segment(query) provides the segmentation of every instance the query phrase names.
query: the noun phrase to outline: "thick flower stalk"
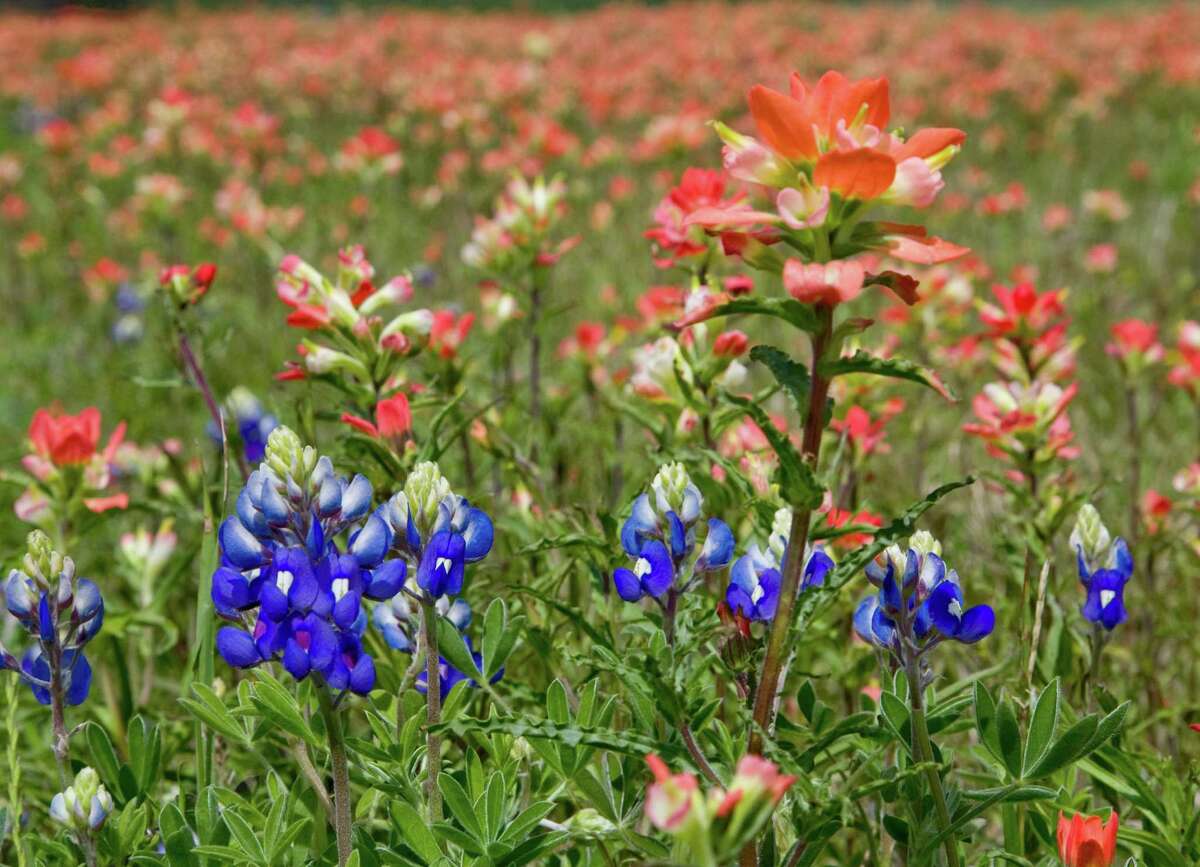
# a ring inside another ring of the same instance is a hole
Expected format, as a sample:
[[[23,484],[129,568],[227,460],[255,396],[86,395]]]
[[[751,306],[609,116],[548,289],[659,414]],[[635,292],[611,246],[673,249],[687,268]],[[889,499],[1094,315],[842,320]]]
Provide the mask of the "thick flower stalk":
[[[98,586],[90,580],[76,576],[74,561],[53,548],[49,538],[39,530],[29,535],[27,553],[20,568],[11,571],[4,585],[5,607],[30,637],[31,643],[19,660],[0,644],[0,669],[11,669],[28,686],[39,703],[52,709],[52,745],[63,786],[69,777],[69,732],[65,720],[65,707],[82,704],[89,694],[92,672],[83,648],[102,629],[104,605]]]
[[[312,378],[327,382],[347,393],[354,409],[363,415],[394,390],[401,363],[427,347],[435,315],[425,308],[396,312],[413,298],[413,280],[407,275],[397,276],[378,286],[374,283],[375,271],[360,245],[339,250],[337,275],[332,280],[295,254],[285,256],[279,266],[276,294],[291,309],[286,324],[310,332],[298,347],[302,362],[290,362],[279,378],[289,380]]]
[[[894,544],[866,566],[866,576],[879,591],[863,600],[853,615],[855,630],[862,639],[885,652],[896,667],[906,672],[912,732],[912,757],[915,762],[935,761],[925,717],[924,692],[932,678],[926,654],[945,640],[973,644],[990,635],[995,626],[995,612],[986,604],[967,608],[958,576],[941,557],[941,545],[929,534],[921,531],[910,539],[907,551]],[[939,770],[931,767],[926,774],[941,832],[950,826],[950,817]],[[944,842],[948,864],[954,867],[959,864],[957,844],[952,834]]]
[[[653,479],[649,491],[638,496],[621,531],[621,542],[626,554],[634,560],[632,568],[618,568],[613,575],[613,584],[619,596],[627,602],[637,602],[646,596],[651,598],[662,608],[664,633],[669,645],[674,642],[677,607],[680,596],[696,585],[706,573],[724,568],[732,558],[735,543],[732,530],[718,518],[702,519],[703,498],[682,464],[672,463],[662,467]],[[703,525],[705,529],[703,543],[698,542],[697,531]]]

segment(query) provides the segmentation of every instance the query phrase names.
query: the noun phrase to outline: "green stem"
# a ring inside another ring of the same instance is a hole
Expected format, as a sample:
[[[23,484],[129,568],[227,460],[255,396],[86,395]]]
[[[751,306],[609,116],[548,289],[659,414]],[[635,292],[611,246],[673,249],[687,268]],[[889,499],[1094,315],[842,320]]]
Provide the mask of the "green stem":
[[[951,822],[941,778],[937,767],[933,766],[934,756],[927,726],[918,660],[913,658],[906,667],[909,689],[909,699],[912,733],[913,761],[932,763],[926,773],[935,809],[939,832],[945,833],[950,826]],[[959,867],[958,849],[953,834],[948,834],[943,843],[949,867]]]
[[[333,821],[337,844],[339,867],[344,867],[351,855],[352,843],[351,798],[348,765],[342,720],[338,713],[327,685],[322,684],[317,690],[321,713],[326,729],[331,760],[334,794],[334,812]]]
[[[426,662],[427,734],[426,773],[426,789],[430,823],[440,821],[442,817],[441,795],[438,780],[440,765],[441,739],[432,729],[440,722],[441,710],[440,677],[440,660],[436,633],[437,613],[432,599],[423,596],[421,604],[423,616],[422,640]]]

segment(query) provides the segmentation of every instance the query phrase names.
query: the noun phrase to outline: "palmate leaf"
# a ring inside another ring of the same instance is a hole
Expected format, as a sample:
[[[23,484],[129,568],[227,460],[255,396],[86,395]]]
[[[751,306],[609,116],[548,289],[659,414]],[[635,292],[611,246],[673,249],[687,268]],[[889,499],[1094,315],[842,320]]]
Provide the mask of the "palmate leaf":
[[[745,410],[760,428],[769,441],[779,460],[779,479],[781,494],[785,502],[799,509],[812,509],[821,504],[825,490],[816,477],[812,468],[792,443],[786,433],[778,430],[766,412],[760,406],[748,399],[727,393],[727,399]]]
[[[852,355],[820,362],[819,370],[822,375],[831,378],[841,375],[853,373],[864,373],[914,382],[930,388],[949,401],[956,401],[957,399],[934,371],[913,362],[903,359],[878,357],[859,349]]]

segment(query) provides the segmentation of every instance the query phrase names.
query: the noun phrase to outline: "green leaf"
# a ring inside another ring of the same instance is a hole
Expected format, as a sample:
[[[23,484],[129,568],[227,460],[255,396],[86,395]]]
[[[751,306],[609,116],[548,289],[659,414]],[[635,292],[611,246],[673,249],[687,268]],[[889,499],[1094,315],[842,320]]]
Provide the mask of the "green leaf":
[[[407,845],[429,865],[443,856],[436,839],[417,810],[404,801],[395,800],[391,806],[391,814],[394,827],[398,829]]]
[[[464,830],[476,840],[481,842],[485,840],[485,835],[476,814],[475,805],[457,780],[451,774],[441,774],[439,778],[439,787],[446,805]]]
[[[748,296],[734,299],[704,312],[701,318],[691,321],[683,320],[682,327],[711,319],[743,314],[764,315],[780,319],[800,330],[815,335],[820,329],[820,322],[811,307],[791,298],[771,298],[755,296]],[[679,322],[669,327],[675,330],[681,330]]]
[[[812,468],[792,443],[786,433],[779,430],[760,406],[749,399],[727,393],[726,398],[732,403],[744,409],[752,418],[768,439],[780,462],[779,473],[780,493],[785,502],[799,509],[813,509],[821,504],[825,489],[817,479]]]
[[[976,681],[974,688],[974,700],[976,728],[980,740],[998,761],[1003,761],[996,720],[996,706],[993,697],[982,682]]]
[[[1034,706],[1026,739],[1023,768],[1026,773],[1038,763],[1049,748],[1057,726],[1061,696],[1060,681],[1056,678],[1042,690]]]
[[[749,354],[751,359],[767,366],[777,381],[790,395],[798,412],[803,418],[808,412],[808,396],[810,388],[810,378],[806,366],[794,360],[780,349],[767,345],[760,345],[752,348]]]
[[[250,690],[251,701],[262,715],[287,733],[304,741],[313,747],[321,747],[321,740],[311,728],[301,712],[295,697],[281,684],[265,672],[259,671],[258,680],[251,685]]]
[[[1068,765],[1088,752],[1089,746],[1099,727],[1099,717],[1094,713],[1081,719],[1058,738],[1041,759],[1026,775],[1030,780],[1046,776]]]
[[[1114,709],[1102,719],[1098,726],[1095,734],[1082,754],[1081,757],[1097,749],[1119,732],[1132,702],[1126,701]]]
[[[503,666],[514,649],[519,636],[524,626],[524,617],[509,618],[506,605],[503,599],[497,598],[488,607],[484,620],[484,631],[481,644],[481,651],[485,669],[484,675],[490,680]]]
[[[1020,778],[1022,771],[1022,746],[1020,733],[1014,708],[1011,700],[1006,697],[1001,699],[997,706],[996,718],[998,742],[1000,750],[1000,756],[1005,766],[1013,778]]]
[[[857,350],[853,355],[821,362],[819,369],[822,375],[831,378],[841,375],[853,373],[864,373],[916,382],[930,388],[949,401],[955,401],[956,398],[935,372],[908,360],[895,358],[881,358],[862,350]]]
[[[228,739],[246,746],[250,745],[249,737],[246,731],[234,718],[222,701],[209,686],[198,681],[191,683],[191,689],[196,698],[182,697],[178,700],[193,716]]]
[[[486,680],[476,666],[473,656],[467,647],[463,637],[454,624],[440,615],[436,615],[436,629],[439,655],[460,671],[478,681]]]
[[[908,747],[910,735],[910,720],[908,708],[900,698],[891,692],[885,691],[880,695],[880,708],[887,723],[897,737]]]
[[[257,863],[266,863],[266,854],[251,825],[236,810],[226,810],[223,815],[225,823],[236,842],[249,858]]]
[[[105,730],[96,722],[90,721],[85,724],[85,735],[92,761],[92,765],[99,774],[101,779],[112,793],[121,794],[118,786],[119,772],[119,762],[110,738]]]

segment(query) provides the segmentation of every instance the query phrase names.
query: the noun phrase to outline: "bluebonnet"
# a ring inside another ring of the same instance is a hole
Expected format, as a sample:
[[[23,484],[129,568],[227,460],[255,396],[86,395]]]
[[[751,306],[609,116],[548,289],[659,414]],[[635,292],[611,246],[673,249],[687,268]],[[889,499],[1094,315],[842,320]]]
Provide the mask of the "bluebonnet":
[[[685,592],[707,572],[722,569],[730,563],[734,549],[734,539],[730,527],[715,517],[702,522],[703,497],[681,464],[675,463],[661,467],[652,482],[650,491],[635,498],[630,515],[621,529],[621,545],[634,562],[632,568],[618,568],[613,575],[615,589],[622,599],[633,603],[648,595],[663,605],[663,596],[671,603],[679,593]],[[703,543],[697,543],[697,529],[703,523],[706,528]]]
[[[907,551],[894,544],[868,564],[865,571],[868,578],[880,591],[861,601],[854,614],[854,629],[864,641],[889,651],[901,665],[907,665],[944,640],[972,643],[982,640],[994,630],[995,614],[990,606],[982,605],[966,608],[958,575],[941,558],[941,546],[929,533],[919,532],[910,539]]]
[[[113,296],[118,315],[111,327],[110,333],[113,341],[119,344],[135,343],[141,339],[144,333],[143,313],[146,303],[137,290],[128,282],[122,282]]]
[[[492,522],[483,511],[472,506],[468,500],[454,493],[434,462],[423,462],[416,465],[406,480],[404,489],[378,508],[373,515],[388,529],[388,550],[390,554],[416,571],[416,584],[428,600],[457,595],[462,592],[466,565],[482,560],[491,550],[494,534]]]
[[[1087,595],[1080,611],[1086,619],[1109,631],[1127,620],[1124,598],[1124,588],[1132,576],[1134,563],[1127,544],[1121,536],[1113,540],[1095,508],[1090,504],[1085,504],[1080,510],[1076,524],[1070,536],[1070,543],[1076,554],[1078,575]]]
[[[98,586],[88,579],[76,577],[73,560],[52,549],[49,538],[39,530],[29,535],[27,554],[20,569],[13,569],[3,586],[7,611],[29,635],[33,641],[19,660],[0,644],[0,669],[11,669],[28,685],[39,704],[52,705],[56,688],[65,704],[75,706],[86,700],[91,685],[91,669],[82,648],[102,629],[104,605]]]
[[[226,402],[228,413],[232,418],[234,430],[227,433],[235,433],[240,441],[246,461],[252,464],[263,461],[269,436],[279,424],[275,416],[268,412],[254,395],[246,389],[239,387],[231,392]],[[211,439],[220,445],[220,432],[214,421],[207,424],[207,432]]]
[[[415,572],[420,596],[414,599],[396,597],[387,604],[376,606],[372,619],[392,648],[412,653],[418,650],[420,604],[430,605],[454,625],[478,668],[484,667],[480,654],[474,651],[466,632],[471,620],[471,608],[465,600],[457,597],[463,590],[466,566],[481,560],[490,552],[495,537],[491,519],[466,499],[454,493],[434,462],[425,462],[415,465],[402,490],[374,512],[392,530],[389,555],[405,561]],[[439,694],[443,695],[460,682],[479,685],[443,657],[439,655]],[[423,693],[427,690],[427,672],[423,670],[416,678],[416,688]],[[494,683],[503,676],[502,668],[490,680]]]
[[[368,694],[375,685],[375,663],[361,641],[368,619],[363,600],[388,601],[401,592],[408,573],[403,559],[385,559],[391,540],[391,529],[371,510],[373,490],[368,480],[359,474],[348,480],[336,475],[329,459],[302,445],[291,429],[277,426],[268,439],[263,463],[251,474],[237,501],[235,513],[220,527],[221,565],[213,575],[212,598],[218,615],[248,627],[223,627],[217,634],[216,647],[228,664],[243,669],[277,659],[297,681],[315,673],[334,690]],[[336,538],[344,533],[349,538],[343,551]]]
[[[766,550],[751,542],[746,554],[736,560],[731,570],[725,601],[731,611],[753,621],[769,622],[775,616],[787,553],[787,542],[792,516],[791,509],[785,507],[776,512]],[[820,586],[836,564],[820,547],[807,547],[805,554],[801,592],[813,586]]]

